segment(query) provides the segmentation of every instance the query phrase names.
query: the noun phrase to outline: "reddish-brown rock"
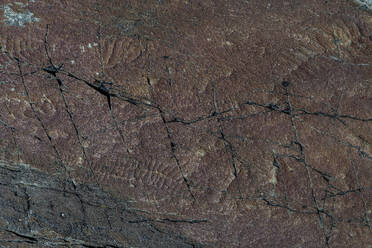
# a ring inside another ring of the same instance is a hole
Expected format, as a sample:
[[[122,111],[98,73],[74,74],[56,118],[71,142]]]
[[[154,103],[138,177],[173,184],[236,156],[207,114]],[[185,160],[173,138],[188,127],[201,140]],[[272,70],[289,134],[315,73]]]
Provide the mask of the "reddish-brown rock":
[[[95,185],[111,193],[114,198],[129,201],[132,208],[143,211],[143,221],[187,240],[187,244],[209,247],[372,247],[372,145],[372,16],[369,11],[370,1],[344,1],[304,0],[272,1],[264,0],[242,1],[169,1],[165,0],[137,1],[49,1],[41,0],[16,2],[3,0],[0,35],[0,160],[16,163],[24,163],[50,174],[53,180],[72,180],[79,185]],[[114,229],[112,244],[125,248],[119,229]],[[10,217],[0,214],[0,234],[6,225],[1,221]],[[33,231],[31,226],[23,231],[30,236]],[[84,218],[94,218],[94,212]],[[49,231],[59,231],[49,226]]]

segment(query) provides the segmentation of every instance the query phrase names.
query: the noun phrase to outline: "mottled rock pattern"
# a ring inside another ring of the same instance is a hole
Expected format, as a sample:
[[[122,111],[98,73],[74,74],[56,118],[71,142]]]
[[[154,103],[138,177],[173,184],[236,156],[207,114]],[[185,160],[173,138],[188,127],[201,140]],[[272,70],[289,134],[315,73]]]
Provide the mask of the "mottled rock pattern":
[[[306,0],[271,1],[267,0],[237,1],[208,0],[204,1],[90,1],[25,1],[21,3],[5,0],[0,31],[1,54],[0,59],[0,158],[5,161],[28,164],[56,178],[73,180],[80,185],[94,185],[119,198],[129,200],[134,207],[146,212],[148,220],[159,220],[169,232],[177,233],[207,247],[371,247],[372,241],[372,169],[372,18],[367,1],[340,1]],[[168,223],[172,219],[189,221]]]

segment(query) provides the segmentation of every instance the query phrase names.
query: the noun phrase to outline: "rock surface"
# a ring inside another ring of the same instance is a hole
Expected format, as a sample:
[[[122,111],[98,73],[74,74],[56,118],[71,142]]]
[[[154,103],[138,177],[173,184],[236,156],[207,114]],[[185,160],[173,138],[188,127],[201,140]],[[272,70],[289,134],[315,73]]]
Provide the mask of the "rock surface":
[[[139,210],[130,208],[126,201],[115,199],[107,193],[98,188],[84,185],[79,185],[71,181],[52,176],[22,164],[10,164],[0,160],[0,190],[1,194],[0,203],[2,210],[0,222],[0,247],[198,247],[198,245],[178,235],[170,233],[163,228],[152,224],[154,222],[174,222],[178,220],[166,219],[153,220],[138,214]]]
[[[64,245],[92,247],[198,247],[372,247],[372,145],[372,18],[369,1],[326,1],[322,0],[182,1],[153,0],[145,1],[102,0],[18,1],[3,0],[0,33],[0,151],[1,167],[0,236],[4,246],[12,246],[11,240],[24,240],[23,247]]]

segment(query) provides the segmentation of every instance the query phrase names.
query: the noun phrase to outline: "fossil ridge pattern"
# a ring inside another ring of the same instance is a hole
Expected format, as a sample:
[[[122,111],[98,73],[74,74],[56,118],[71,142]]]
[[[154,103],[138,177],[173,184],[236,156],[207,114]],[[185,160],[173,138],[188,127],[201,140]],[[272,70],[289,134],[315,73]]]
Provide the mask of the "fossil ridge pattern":
[[[97,188],[141,211],[142,215],[127,224],[151,226],[169,234],[174,242],[211,247],[369,247],[372,242],[372,169],[372,63],[372,15],[352,1],[218,1],[68,1],[23,1],[19,3],[3,0],[0,32],[0,159],[12,164],[26,164],[59,180]],[[35,216],[32,203],[28,208],[29,223],[21,232],[8,223],[8,217],[0,215],[1,234],[10,232],[27,243],[33,239],[33,221],[42,218],[42,214]],[[115,233],[112,245],[125,246],[120,227],[104,226]],[[49,230],[71,238],[71,233],[48,226]],[[79,213],[79,218],[89,220],[88,213]],[[84,242],[91,242],[91,237],[86,236]],[[14,19],[9,21],[10,9]]]

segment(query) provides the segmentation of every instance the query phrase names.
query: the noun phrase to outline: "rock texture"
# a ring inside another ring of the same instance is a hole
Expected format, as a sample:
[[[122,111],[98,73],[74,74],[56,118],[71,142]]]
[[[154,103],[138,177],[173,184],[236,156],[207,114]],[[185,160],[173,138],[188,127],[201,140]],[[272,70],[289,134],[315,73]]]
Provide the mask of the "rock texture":
[[[95,187],[77,184],[73,181],[65,180],[47,174],[23,164],[11,164],[0,161],[0,190],[1,194],[0,205],[2,209],[0,224],[0,247],[198,247],[198,245],[176,234],[167,232],[167,230],[158,226],[154,226],[151,219],[139,214],[140,210],[129,208],[128,202],[116,199],[100,189]],[[176,222],[181,220],[160,219],[156,222]]]
[[[369,1],[290,0],[286,1],[252,0],[175,1],[71,0],[52,1],[40,0],[18,2],[3,0],[0,33],[0,119],[1,199],[0,204],[1,242],[11,247],[10,240],[24,240],[24,247],[64,245],[94,247],[181,247],[185,246],[224,247],[372,247],[372,169],[372,18]]]

